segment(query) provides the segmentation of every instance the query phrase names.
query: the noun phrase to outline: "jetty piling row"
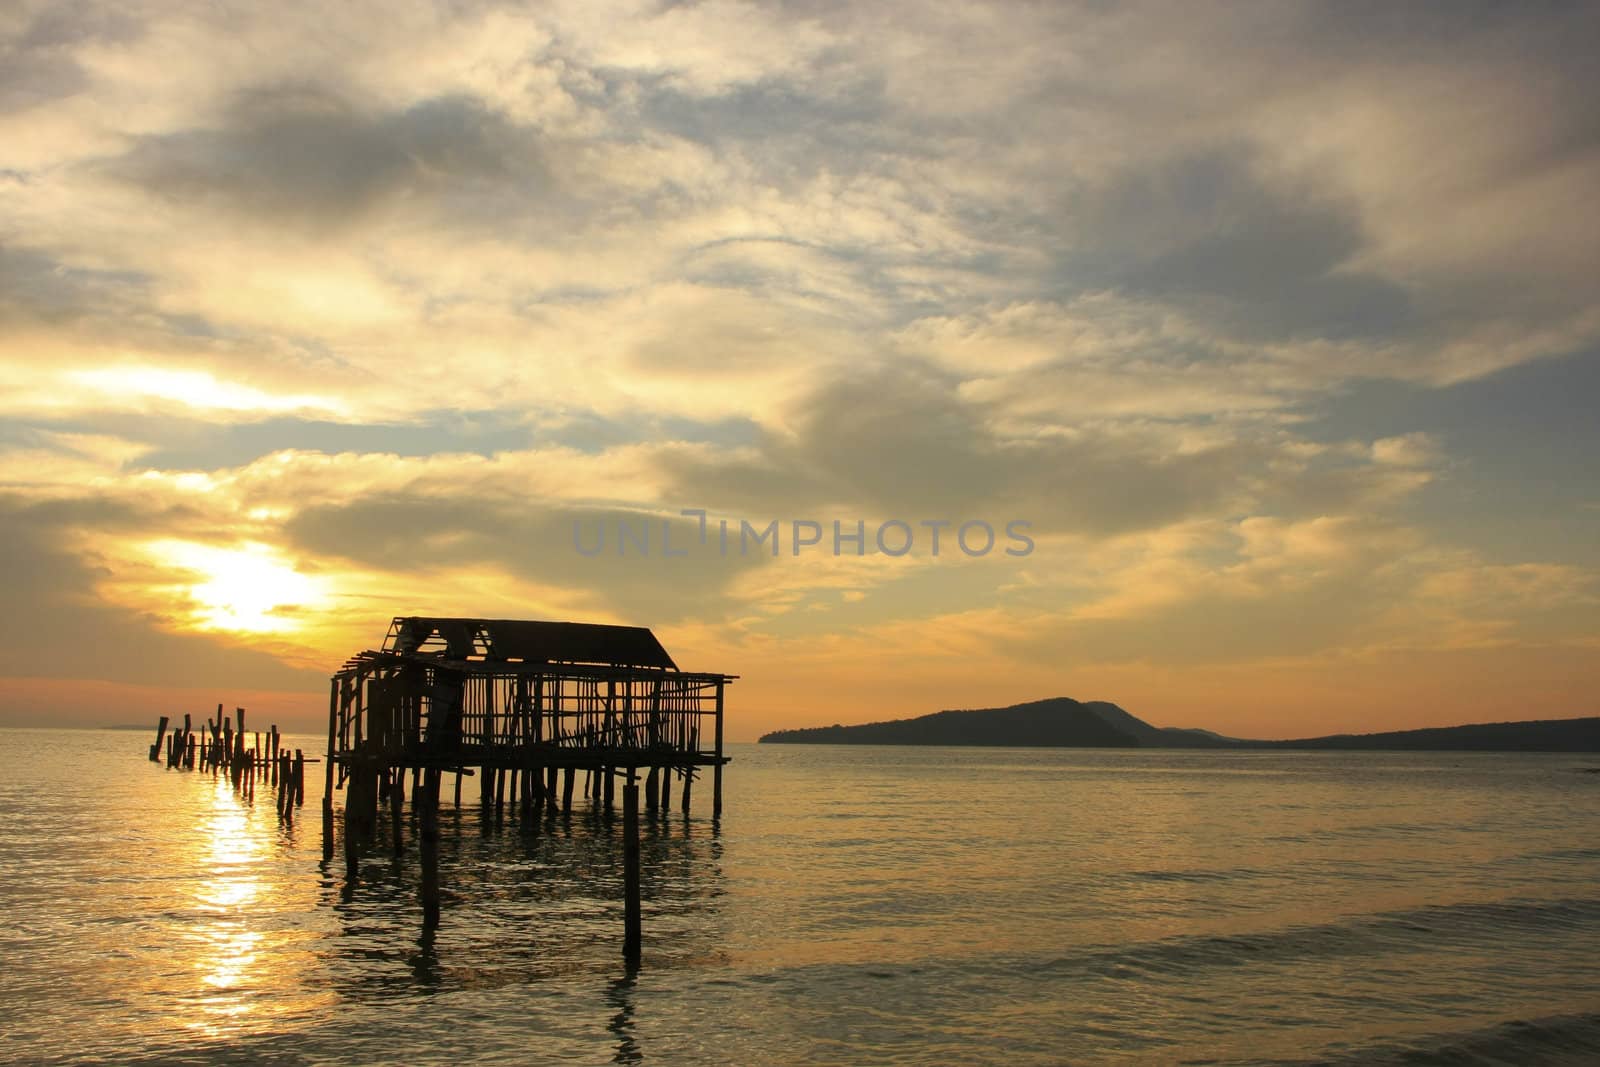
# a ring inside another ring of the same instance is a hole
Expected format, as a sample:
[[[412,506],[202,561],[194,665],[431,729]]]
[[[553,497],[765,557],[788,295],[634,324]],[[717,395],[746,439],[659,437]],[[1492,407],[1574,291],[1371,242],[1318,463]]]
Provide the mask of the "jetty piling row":
[[[233,716],[223,714],[224,705],[218,704],[214,718],[206,720],[201,731],[194,731],[190,714],[183,715],[183,725],[168,732],[169,716],[160,716],[156,742],[149,747],[150,761],[165,764],[168,769],[197,770],[228,778],[236,791],[252,801],[257,780],[263,777],[278,791],[276,803],[280,817],[292,821],[295,809],[304,805],[304,766],[318,759],[307,760],[302,750],[284,747],[276,724],[265,734],[248,734],[245,728],[245,709],[236,707]],[[238,729],[233,729],[236,716]]]

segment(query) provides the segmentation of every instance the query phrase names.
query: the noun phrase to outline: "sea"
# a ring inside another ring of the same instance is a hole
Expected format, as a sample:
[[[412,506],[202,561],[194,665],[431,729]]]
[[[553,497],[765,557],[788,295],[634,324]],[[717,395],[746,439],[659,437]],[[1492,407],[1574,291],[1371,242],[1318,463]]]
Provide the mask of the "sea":
[[[621,819],[579,807],[569,816],[483,821],[470,778],[457,809],[450,775],[442,788],[441,923],[423,927],[414,826],[394,860],[384,816],[357,885],[347,885],[342,853],[321,859],[321,764],[308,768],[306,805],[283,821],[268,783],[242,798],[225,779],[148,762],[149,731],[0,730],[0,1060],[7,1063],[520,1064],[1592,1064],[1600,1055],[1600,757],[1532,754],[1252,752],[731,745],[722,819],[711,821],[709,781],[696,786],[693,812],[643,820],[643,954],[636,968],[624,962]],[[317,737],[289,741],[315,753]]]

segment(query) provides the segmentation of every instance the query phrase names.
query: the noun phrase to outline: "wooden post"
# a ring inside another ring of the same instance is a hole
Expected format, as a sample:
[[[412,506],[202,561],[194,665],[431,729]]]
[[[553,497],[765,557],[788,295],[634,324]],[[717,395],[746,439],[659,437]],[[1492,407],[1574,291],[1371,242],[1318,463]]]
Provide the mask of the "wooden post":
[[[364,793],[364,765],[358,761],[349,768],[344,811],[344,844],[347,878],[352,884],[359,880],[358,840],[360,835],[359,826],[360,819],[358,809],[359,799]]]
[[[630,768],[628,778],[623,788],[624,800],[623,842],[624,858],[625,920],[624,956],[631,961],[637,961],[641,955],[642,936],[639,829],[638,825],[639,803],[639,789],[634,769]]]
[[[661,788],[659,808],[660,813],[665,816],[670,812],[672,776],[673,772],[671,767],[663,767],[661,778]]]
[[[691,810],[691,792],[695,771],[694,766],[687,766],[683,772],[683,784],[681,806],[682,813],[687,816]]]
[[[568,766],[565,770],[562,792],[562,813],[570,813],[572,809],[572,800],[576,776],[576,768]]]
[[[403,806],[404,802],[403,787],[404,769],[398,766],[393,768],[389,794],[389,800],[392,825],[393,853],[397,858],[403,855],[404,848],[403,839]]]
[[[292,822],[293,818],[294,802],[292,779],[292,773],[285,762],[286,781],[279,787],[276,800],[280,818]]]
[[[304,773],[305,762],[302,750],[296,748],[293,769],[294,776],[293,785],[293,796],[295,806],[303,806],[305,797]]]
[[[323,854],[325,862],[331,861],[333,852],[333,797],[335,778],[335,754],[338,720],[339,681],[336,676],[330,680],[329,718],[325,773],[325,787],[322,805],[323,829]],[[273,753],[277,752],[279,745],[279,736],[275,723],[272,728],[272,741]],[[275,766],[274,773],[274,783],[277,775]]]
[[[382,776],[378,772],[377,763],[373,762],[368,768],[365,778],[365,795],[363,799],[361,812],[362,816],[361,823],[362,839],[364,843],[371,843],[376,841],[377,817],[379,798],[379,787]],[[376,759],[369,755],[369,759]]]
[[[149,748],[149,761],[154,762],[159,762],[159,755],[163,739],[166,733],[169,719],[165,714],[159,717],[158,730],[155,742]]]
[[[424,775],[421,786],[414,794],[419,805],[419,836],[421,851],[421,897],[424,915],[424,928],[437,927],[440,915],[438,867],[438,798],[442,771],[437,768],[429,767]]]
[[[652,813],[656,811],[659,792],[658,781],[659,772],[656,766],[652,765],[649,770],[645,782],[645,805],[648,812]]]
[[[558,812],[557,799],[558,767],[550,766],[547,770],[546,793],[547,811],[549,815],[554,815]]]
[[[719,677],[716,687],[715,708],[715,750],[716,762],[714,766],[713,795],[713,819],[719,819],[722,809],[723,737],[724,683]]]

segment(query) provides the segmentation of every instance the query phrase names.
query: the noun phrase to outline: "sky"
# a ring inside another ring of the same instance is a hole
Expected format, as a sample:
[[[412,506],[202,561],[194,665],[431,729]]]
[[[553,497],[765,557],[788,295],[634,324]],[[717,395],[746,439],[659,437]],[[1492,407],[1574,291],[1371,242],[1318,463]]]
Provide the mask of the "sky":
[[[327,677],[349,654],[378,644],[396,614],[562,619],[651,626],[682,668],[730,672],[729,737],[1058,696],[1113,701],[1151,722],[1273,738],[1600,713],[1600,418],[1600,106],[1590,66],[1596,4],[616,3],[20,3],[0,12],[0,724],[120,724],[228,704],[291,727],[325,722]]]

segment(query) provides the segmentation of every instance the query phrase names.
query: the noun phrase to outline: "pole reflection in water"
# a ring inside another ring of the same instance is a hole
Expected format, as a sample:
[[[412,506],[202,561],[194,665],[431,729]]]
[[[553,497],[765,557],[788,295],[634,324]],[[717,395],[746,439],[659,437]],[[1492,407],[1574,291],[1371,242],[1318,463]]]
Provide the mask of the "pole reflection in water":
[[[412,977],[420,987],[437,987],[440,983],[440,962],[437,950],[437,924],[425,924],[416,942],[416,949],[410,957]]]
[[[612,980],[608,985],[607,1001],[617,1009],[609,1021],[607,1028],[618,1040],[612,1063],[639,1063],[643,1061],[643,1053],[633,1034],[634,1026],[633,1017],[635,1009],[633,993],[639,968],[633,964],[628,964],[623,976]]]

